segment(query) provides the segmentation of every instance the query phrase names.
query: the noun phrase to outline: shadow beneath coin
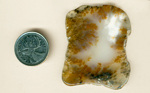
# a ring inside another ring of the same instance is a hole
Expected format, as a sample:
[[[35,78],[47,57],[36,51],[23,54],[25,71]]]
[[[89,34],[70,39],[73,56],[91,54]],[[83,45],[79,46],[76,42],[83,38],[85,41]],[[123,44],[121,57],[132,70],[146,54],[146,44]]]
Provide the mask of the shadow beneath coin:
[[[48,34],[46,30],[39,28],[31,28],[33,29],[28,29],[27,32],[36,32],[42,34],[46,39],[49,45],[49,49],[48,54],[45,60],[44,61],[48,59],[49,58],[51,57],[49,57],[52,52],[53,48],[52,40],[50,35]],[[42,63],[43,63],[43,62],[42,61]]]

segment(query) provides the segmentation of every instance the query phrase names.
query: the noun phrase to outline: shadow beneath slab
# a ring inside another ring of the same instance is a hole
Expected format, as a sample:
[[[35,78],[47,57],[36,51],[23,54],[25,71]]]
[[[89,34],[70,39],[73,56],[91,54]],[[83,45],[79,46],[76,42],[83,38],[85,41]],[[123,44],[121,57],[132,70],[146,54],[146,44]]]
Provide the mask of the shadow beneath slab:
[[[98,6],[107,5],[111,5],[116,6],[116,4],[112,2],[104,2],[106,3],[94,4],[90,4],[93,6]]]
[[[120,7],[120,6],[113,2],[106,2],[104,3],[95,3],[91,4],[87,3],[88,4],[84,4],[82,5],[94,6],[99,6],[106,5],[110,5],[118,7]]]

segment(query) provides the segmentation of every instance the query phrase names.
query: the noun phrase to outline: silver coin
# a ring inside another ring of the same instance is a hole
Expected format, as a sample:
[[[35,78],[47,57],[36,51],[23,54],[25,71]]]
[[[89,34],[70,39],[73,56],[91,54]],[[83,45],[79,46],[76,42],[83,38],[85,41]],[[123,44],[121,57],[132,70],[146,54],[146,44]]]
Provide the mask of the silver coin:
[[[44,36],[43,36],[40,34],[36,32],[25,32],[27,33],[23,33],[17,40],[15,44],[15,52],[16,56],[20,62],[21,62],[26,65],[32,66],[37,65],[44,61],[48,54],[49,48],[48,42],[47,41]]]

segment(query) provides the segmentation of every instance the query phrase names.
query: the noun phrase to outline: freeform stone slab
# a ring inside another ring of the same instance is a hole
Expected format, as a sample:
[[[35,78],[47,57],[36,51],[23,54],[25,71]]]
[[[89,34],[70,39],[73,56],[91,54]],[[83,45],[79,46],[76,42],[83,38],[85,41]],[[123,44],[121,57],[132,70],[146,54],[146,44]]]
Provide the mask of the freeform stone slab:
[[[121,9],[111,5],[95,6],[91,6],[83,5],[85,6],[81,6],[76,9],[69,12],[66,17],[66,26],[68,42],[69,42],[66,54],[66,58],[62,74],[62,78],[65,84],[72,86],[77,85],[86,84],[103,85],[110,88],[115,89],[119,89],[123,87],[126,83],[128,81],[130,70],[130,65],[127,59],[125,50],[127,39],[131,31],[131,28],[129,19],[126,13],[122,10]]]

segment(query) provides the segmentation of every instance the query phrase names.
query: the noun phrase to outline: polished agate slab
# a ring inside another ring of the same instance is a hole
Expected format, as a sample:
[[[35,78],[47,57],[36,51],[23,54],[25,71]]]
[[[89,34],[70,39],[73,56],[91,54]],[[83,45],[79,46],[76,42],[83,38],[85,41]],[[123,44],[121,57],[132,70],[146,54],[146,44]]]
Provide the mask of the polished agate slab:
[[[86,84],[103,85],[110,88],[115,89],[119,89],[123,87],[127,82],[129,77],[130,69],[130,65],[127,59],[125,50],[127,39],[131,31],[130,30],[131,28],[129,19],[126,13],[122,10],[121,9],[114,6],[109,5],[97,6],[87,6],[85,5],[69,12],[66,17],[66,26],[68,42],[68,46],[62,75],[62,78],[65,84],[70,86]]]

